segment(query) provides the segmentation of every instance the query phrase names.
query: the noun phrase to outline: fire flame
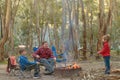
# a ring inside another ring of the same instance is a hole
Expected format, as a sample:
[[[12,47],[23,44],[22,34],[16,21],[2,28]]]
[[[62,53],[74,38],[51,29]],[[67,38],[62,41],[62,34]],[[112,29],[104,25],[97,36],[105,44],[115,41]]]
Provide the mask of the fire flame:
[[[77,64],[75,63],[72,65],[70,65],[65,68],[66,69],[77,69],[81,67]]]

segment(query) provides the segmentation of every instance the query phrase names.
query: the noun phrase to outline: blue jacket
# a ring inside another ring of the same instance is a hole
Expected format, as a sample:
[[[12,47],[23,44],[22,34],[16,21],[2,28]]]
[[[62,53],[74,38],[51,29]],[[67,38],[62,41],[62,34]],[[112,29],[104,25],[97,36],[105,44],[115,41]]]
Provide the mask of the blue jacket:
[[[20,57],[19,55],[18,61],[21,69],[23,70],[27,67],[25,66],[35,65],[37,63],[35,62],[30,62],[26,56],[21,55]]]

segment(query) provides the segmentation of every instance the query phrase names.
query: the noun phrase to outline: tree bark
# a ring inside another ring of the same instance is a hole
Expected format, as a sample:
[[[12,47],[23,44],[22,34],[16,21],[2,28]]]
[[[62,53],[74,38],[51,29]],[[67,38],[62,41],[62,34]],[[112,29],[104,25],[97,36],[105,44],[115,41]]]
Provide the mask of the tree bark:
[[[105,35],[107,33],[107,29],[110,24],[111,20],[112,20],[112,16],[113,4],[113,0],[110,0],[109,11],[108,12],[107,19],[105,23],[103,31],[103,35]]]
[[[39,17],[39,0],[34,0],[35,11],[36,17],[36,29],[38,42],[39,46],[40,44],[40,29],[39,26],[40,28],[39,21],[40,23],[39,19],[40,15]]]
[[[65,11],[66,7],[66,1],[64,0],[62,0],[62,20],[61,33],[61,39],[60,43],[63,43],[65,40],[65,35],[64,37],[65,33],[66,21],[66,9]]]
[[[103,32],[102,31],[104,27],[104,16],[105,18],[104,11],[104,0],[99,0],[99,16],[98,14],[99,21],[99,25],[98,36],[97,47],[97,51],[99,51],[101,47],[101,42],[102,44],[101,40],[102,36],[103,36]],[[99,59],[100,58],[98,54],[96,55],[96,59]]]
[[[5,15],[6,13],[5,18],[5,27],[4,28],[3,37],[0,41],[0,61],[4,60],[4,45],[8,39],[9,28],[10,24],[11,14],[11,0],[7,0],[5,1],[7,5],[6,6],[6,10]]]
[[[90,56],[94,55],[93,54],[93,27],[92,29],[93,25],[92,26],[93,22],[93,14],[91,9],[91,15],[90,20],[91,18],[90,23]]]
[[[81,9],[82,13],[81,11],[82,15],[83,27],[83,59],[86,60],[87,59],[86,54],[87,47],[86,38],[87,33],[86,32],[86,20],[85,16],[84,5],[83,0],[80,0],[81,4],[82,11]]]
[[[69,39],[71,42],[72,43],[71,47],[72,49],[70,50],[74,52],[75,48],[74,41],[73,29],[73,25],[72,14],[72,7],[73,5],[71,1],[67,0],[68,9],[68,13],[69,23]]]
[[[3,36],[2,27],[2,17],[1,6],[0,8],[0,40]]]
[[[73,3],[73,15],[74,25],[73,29],[74,41],[74,53],[75,51],[74,59],[78,59],[79,57],[78,49],[79,43],[79,0],[75,1],[73,1],[74,5]]]
[[[11,16],[10,27],[9,35],[10,41],[9,40],[11,50],[14,51],[14,26],[15,16],[16,16],[19,5],[20,0],[17,1],[15,0],[15,2],[10,5],[13,5],[11,12]]]

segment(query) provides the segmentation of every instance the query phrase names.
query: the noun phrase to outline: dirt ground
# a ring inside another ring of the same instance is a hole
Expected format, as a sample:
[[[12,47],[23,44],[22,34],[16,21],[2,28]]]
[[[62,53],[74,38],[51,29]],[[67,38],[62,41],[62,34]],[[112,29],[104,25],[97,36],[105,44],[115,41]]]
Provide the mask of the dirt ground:
[[[66,78],[60,77],[59,75],[59,77],[53,74],[54,75],[45,75],[44,76],[43,71],[41,71],[41,75],[40,79],[36,79],[39,80],[120,80],[120,75],[119,75],[120,73],[112,73],[109,75],[105,75],[104,72],[104,64],[102,60],[100,61],[83,61],[77,62],[82,68],[82,72],[80,72],[80,75],[74,76],[70,76]],[[0,65],[0,80],[18,80],[20,79],[16,76],[12,76],[7,73],[6,72],[6,65]],[[111,61],[111,70],[120,69],[120,62],[118,61]],[[57,64],[57,67],[61,65],[62,67],[63,65],[62,63],[60,64],[61,63]],[[32,79],[23,79],[26,80],[36,80],[34,79],[30,78]]]

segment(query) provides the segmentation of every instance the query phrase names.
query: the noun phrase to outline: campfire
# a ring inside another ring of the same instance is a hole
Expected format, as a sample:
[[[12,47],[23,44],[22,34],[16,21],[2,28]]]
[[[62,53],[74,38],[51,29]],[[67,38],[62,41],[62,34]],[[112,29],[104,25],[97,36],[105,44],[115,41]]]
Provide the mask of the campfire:
[[[78,75],[81,70],[81,67],[76,63],[74,63],[65,67],[61,67],[55,68],[55,75],[59,76],[66,77],[77,75]]]
[[[82,68],[76,63],[74,63],[74,64],[66,66],[65,69],[75,69]]]

